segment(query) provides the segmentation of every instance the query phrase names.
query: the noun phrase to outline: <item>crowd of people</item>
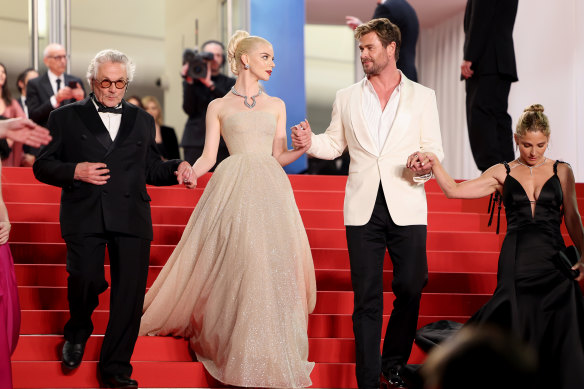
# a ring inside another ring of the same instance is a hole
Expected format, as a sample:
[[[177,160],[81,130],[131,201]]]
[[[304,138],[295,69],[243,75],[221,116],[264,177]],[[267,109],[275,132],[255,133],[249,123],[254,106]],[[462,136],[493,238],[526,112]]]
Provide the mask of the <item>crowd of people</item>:
[[[184,337],[209,374],[224,384],[241,387],[292,388],[310,387],[314,362],[308,361],[308,319],[316,304],[316,281],[310,246],[284,167],[304,154],[327,161],[350,154],[344,213],[354,299],[353,324],[358,388],[444,388],[473,387],[483,364],[497,371],[481,384],[497,384],[496,377],[514,376],[499,387],[584,388],[584,298],[578,282],[584,279],[584,229],[578,209],[574,175],[569,164],[545,156],[552,130],[541,104],[527,106],[511,136],[508,114],[480,108],[494,99],[507,99],[509,84],[516,80],[514,60],[502,66],[497,41],[483,43],[484,50],[473,49],[479,16],[513,24],[518,1],[504,1],[506,9],[492,10],[499,2],[469,0],[465,17],[466,43],[461,75],[467,82],[469,130],[500,141],[494,156],[472,149],[483,175],[458,183],[442,167],[443,152],[435,91],[417,83],[412,60],[399,61],[405,32],[391,20],[412,7],[404,0],[380,2],[373,19],[365,23],[352,19],[365,78],[337,92],[328,129],[316,136],[307,119],[291,128],[292,150],[286,146],[286,103],[264,91],[259,82],[268,82],[274,70],[274,46],[264,38],[237,30],[225,48],[220,41],[206,41],[201,48],[212,55],[203,77],[191,77],[188,62],[182,68],[184,105],[188,118],[181,144],[185,157],[181,159],[175,130],[164,125],[161,103],[153,96],[125,96],[136,66],[125,53],[110,48],[96,54],[87,69],[88,95],[81,79],[65,73],[67,54],[61,44],[49,44],[44,51],[45,74],[27,68],[16,80],[22,98],[15,100],[6,87],[6,68],[0,63],[0,113],[9,120],[0,121],[2,163],[13,166],[31,166],[38,181],[61,188],[60,226],[67,250],[69,319],[63,330],[62,367],[71,372],[82,364],[86,342],[93,332],[92,314],[98,304],[98,296],[110,287],[110,316],[99,357],[98,376],[105,387],[137,388],[130,360],[139,335]],[[412,373],[407,366],[417,329],[422,290],[428,282],[426,197],[423,184],[434,177],[448,198],[477,198],[497,193],[506,209],[507,230],[500,254],[496,288],[491,299],[461,328],[455,326],[443,344],[437,344],[421,371]],[[174,250],[147,294],[146,285],[153,232],[147,184],[196,186],[199,177],[214,171]],[[0,195],[1,324],[0,385],[11,388],[10,355],[17,343],[20,314],[8,241],[11,223]],[[383,261],[387,249],[393,266],[393,307],[380,353],[383,318]],[[560,229],[563,221],[578,254],[568,266],[559,262],[568,254]],[[481,52],[499,58],[498,67],[508,73],[493,74]],[[110,258],[111,286],[105,279],[104,262],[106,248]],[[236,79],[220,73],[227,62]],[[483,93],[489,86],[498,89],[498,97]],[[519,156],[508,148],[514,140]]]

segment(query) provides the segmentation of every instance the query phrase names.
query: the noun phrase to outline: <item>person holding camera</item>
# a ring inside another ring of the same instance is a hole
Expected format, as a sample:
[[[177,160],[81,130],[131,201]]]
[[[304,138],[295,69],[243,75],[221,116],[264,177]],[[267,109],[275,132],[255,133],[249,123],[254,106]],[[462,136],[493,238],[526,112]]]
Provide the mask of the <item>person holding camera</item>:
[[[235,79],[219,73],[225,61],[224,47],[221,42],[214,40],[209,40],[202,45],[200,53],[192,53],[183,65],[182,74],[184,79],[183,84],[183,109],[189,116],[186,123],[181,143],[184,151],[184,159],[192,165],[202,155],[205,139],[206,130],[205,121],[207,107],[212,100],[225,96],[235,84]],[[225,141],[221,137],[216,164],[229,156]]]
[[[61,44],[53,43],[45,47],[43,60],[48,69],[46,73],[28,82],[26,93],[27,98],[26,102],[30,119],[42,126],[46,127],[49,115],[54,109],[72,102],[82,100],[85,96],[85,91],[81,79],[72,75],[65,73],[67,65],[68,56],[65,49]]]

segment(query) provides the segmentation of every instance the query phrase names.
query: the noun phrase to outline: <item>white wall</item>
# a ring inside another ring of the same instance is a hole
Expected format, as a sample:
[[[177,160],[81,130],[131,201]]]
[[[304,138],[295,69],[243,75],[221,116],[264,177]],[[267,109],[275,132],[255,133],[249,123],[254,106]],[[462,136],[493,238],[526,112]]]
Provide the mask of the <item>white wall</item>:
[[[542,103],[549,118],[552,132],[549,150],[547,154],[550,158],[563,160],[572,164],[577,182],[584,182],[584,137],[581,133],[584,122],[584,74],[584,27],[580,22],[584,17],[584,6],[580,0],[532,0],[520,1],[514,32],[514,40],[519,82],[513,83],[509,99],[509,112],[513,121],[513,130],[524,108],[535,103]],[[479,173],[474,163],[468,142],[465,116],[463,83],[458,82],[464,37],[462,22],[464,17],[462,13],[438,25],[421,31],[418,53],[420,82],[436,90],[445,152],[445,166],[455,178],[464,179],[476,177]]]

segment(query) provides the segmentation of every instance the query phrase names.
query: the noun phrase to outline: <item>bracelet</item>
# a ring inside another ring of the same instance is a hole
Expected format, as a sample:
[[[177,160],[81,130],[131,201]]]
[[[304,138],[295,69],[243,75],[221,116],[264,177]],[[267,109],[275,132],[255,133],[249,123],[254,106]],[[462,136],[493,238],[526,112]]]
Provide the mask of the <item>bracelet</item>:
[[[215,89],[215,85],[216,84],[212,83],[207,87],[211,90],[209,91],[214,91]]]

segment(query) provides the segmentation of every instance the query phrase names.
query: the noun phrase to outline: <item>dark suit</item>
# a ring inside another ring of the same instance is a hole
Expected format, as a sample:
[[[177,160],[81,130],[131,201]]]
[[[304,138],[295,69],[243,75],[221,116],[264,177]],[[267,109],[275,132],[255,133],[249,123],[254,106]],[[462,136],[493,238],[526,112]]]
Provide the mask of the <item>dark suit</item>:
[[[507,112],[511,83],[518,81],[513,41],[513,30],[519,0],[468,0],[465,13],[464,24],[465,39],[464,46],[464,60],[472,62],[473,76],[466,80],[466,100],[467,122],[470,144],[477,167],[483,171],[500,162],[513,160],[514,156],[511,125],[511,118]]]
[[[67,245],[68,295],[71,316],[64,330],[65,339],[73,343],[84,343],[92,332],[91,314],[98,304],[98,295],[107,289],[104,273],[105,248],[108,248],[111,270],[110,318],[103,342],[99,368],[103,375],[132,374],[130,360],[138,333],[148,270],[150,243],[153,237],[150,207],[146,184],[171,185],[178,183],[174,174],[181,160],[163,162],[156,149],[154,120],[148,113],[122,101],[123,110],[119,131],[113,143],[90,98],[59,108],[51,113],[48,124],[53,140],[41,152],[33,167],[34,174],[39,181],[62,188],[60,218],[62,235]],[[73,179],[76,165],[82,162],[104,162],[110,171],[110,180],[104,185],[100,186]]]
[[[405,0],[388,0],[383,3],[377,5],[372,19],[381,18],[386,18],[399,27],[401,34],[401,45],[399,54],[399,58],[397,62],[397,68],[401,70],[408,79],[417,82],[418,80],[415,64],[416,50],[417,41],[419,33],[419,22],[414,8]]]
[[[197,80],[190,84],[183,80],[183,110],[189,116],[185,127],[181,143],[184,150],[184,154],[185,160],[192,164],[201,156],[204,147],[206,131],[206,127],[205,123],[207,108],[210,102],[215,99],[225,96],[235,84],[235,79],[226,76],[222,74],[210,77],[216,86],[213,91]],[[229,156],[229,154],[223,138],[221,138],[217,158],[217,164]]]
[[[46,73],[41,76],[30,80],[27,84],[27,98],[26,102],[28,109],[29,118],[39,125],[46,127],[49,115],[54,109],[50,101],[51,96],[55,94],[47,73]],[[64,74],[64,83],[61,87],[67,86],[69,82],[74,81],[78,83],[84,89],[81,79],[68,74]],[[74,102],[74,99],[62,101],[61,106]]]

